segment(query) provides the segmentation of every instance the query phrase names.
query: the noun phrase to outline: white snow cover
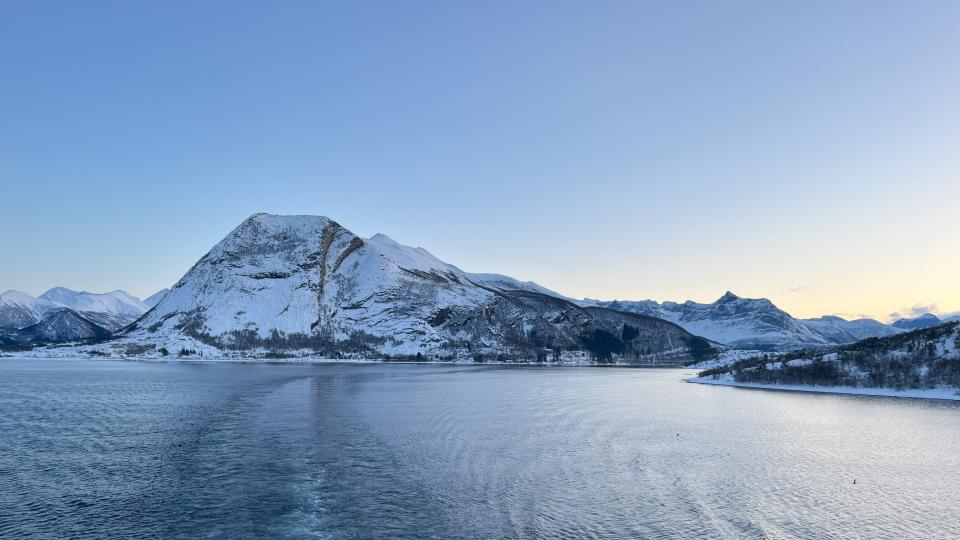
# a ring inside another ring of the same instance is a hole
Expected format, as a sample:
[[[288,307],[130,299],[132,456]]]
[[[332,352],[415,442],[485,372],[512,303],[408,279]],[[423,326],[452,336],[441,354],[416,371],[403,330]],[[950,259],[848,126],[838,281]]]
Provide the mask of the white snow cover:
[[[424,342],[429,343],[436,329],[424,322],[438,306],[475,305],[488,299],[491,293],[472,285],[461,270],[440,260],[421,248],[406,247],[381,234],[364,241],[328,218],[319,216],[280,216],[257,214],[239,226],[217,245],[167,293],[141,324],[135,336],[163,343],[165,339],[183,337],[177,327],[189,322],[190,311],[203,311],[202,333],[218,337],[236,330],[251,330],[264,339],[275,331],[285,334],[309,334],[326,327],[338,339],[347,339],[355,329],[394,341],[385,349],[398,354],[416,353]],[[412,272],[437,279],[437,283],[411,283]],[[396,317],[399,299],[411,310],[407,317]],[[335,322],[329,306],[341,306]],[[310,261],[313,266],[304,272],[303,261]]]
[[[153,307],[160,302],[165,295],[169,292],[169,288],[164,288],[143,300],[143,304],[149,308]]]
[[[0,328],[22,328],[39,322],[44,316],[60,306],[56,303],[34,297],[24,292],[13,290],[9,290],[0,295]]]
[[[817,332],[833,339],[834,343],[849,343],[872,337],[883,337],[893,335],[903,331],[891,325],[885,324],[875,320],[866,318],[851,320],[847,320],[838,316],[824,316],[819,318],[801,320],[800,322]]]
[[[40,298],[72,309],[81,312],[92,312],[139,316],[149,308],[137,298],[121,290],[117,290],[106,293],[92,293],[85,291],[76,291],[62,287],[55,287],[40,295]]]
[[[532,281],[522,281],[505,275],[490,273],[467,273],[467,275],[473,282],[500,289],[513,290],[520,290],[534,292],[567,300],[572,301],[574,300],[557,292],[542,286]]]
[[[146,306],[136,298],[122,291],[116,291],[101,294],[75,291],[57,286],[37,298],[21,291],[8,291],[0,296],[0,329],[13,330],[20,330],[46,320],[64,309],[68,309],[107,331],[115,331],[131,323],[146,311]],[[49,321],[53,328],[67,328],[63,325]],[[86,325],[93,331],[100,332],[95,326]]]

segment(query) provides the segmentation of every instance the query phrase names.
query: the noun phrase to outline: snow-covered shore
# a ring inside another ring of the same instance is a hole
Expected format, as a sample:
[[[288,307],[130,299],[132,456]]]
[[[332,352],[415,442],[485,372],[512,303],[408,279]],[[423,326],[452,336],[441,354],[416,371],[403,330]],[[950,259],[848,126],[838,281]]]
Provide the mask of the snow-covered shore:
[[[685,380],[689,383],[726,386],[745,388],[785,391],[857,395],[872,396],[947,400],[960,401],[960,390],[954,388],[912,389],[898,390],[891,388],[878,388],[838,386],[790,385],[761,384],[757,383],[737,383],[729,373],[716,377],[693,377]]]

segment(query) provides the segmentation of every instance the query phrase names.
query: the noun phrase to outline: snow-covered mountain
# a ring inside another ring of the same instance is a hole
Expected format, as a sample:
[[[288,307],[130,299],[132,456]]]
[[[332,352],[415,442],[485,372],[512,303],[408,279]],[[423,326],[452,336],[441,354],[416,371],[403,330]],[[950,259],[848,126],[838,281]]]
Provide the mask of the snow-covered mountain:
[[[45,315],[58,307],[55,303],[36,298],[24,292],[13,290],[9,290],[0,295],[0,329],[18,329],[35,324],[43,319]]]
[[[868,337],[876,337],[894,334],[899,330],[870,319],[851,321],[832,316],[806,320],[796,319],[773,304],[770,300],[741,298],[730,291],[714,302],[705,304],[689,301],[681,303],[667,301],[660,303],[651,300],[635,301],[609,301],[583,300],[583,305],[597,305],[657,317],[676,323],[692,333],[738,349],[789,350],[803,347],[832,345],[852,342]]]
[[[164,288],[143,300],[143,303],[148,309],[153,307],[160,302],[161,299],[169,292],[169,288]]]
[[[875,337],[884,337],[894,335],[901,331],[896,327],[868,318],[848,320],[838,316],[824,316],[819,318],[809,319],[802,319],[800,322],[811,328],[820,334],[829,338],[833,343],[838,344],[852,343],[864,339]]]
[[[935,315],[930,313],[927,313],[915,318],[906,318],[900,319],[892,323],[892,326],[898,329],[905,331],[931,327],[941,324],[941,319]]]
[[[364,240],[326,217],[257,214],[246,220],[193,266],[153,309],[125,331],[120,342],[160,350],[200,349],[205,354],[320,354],[334,356],[381,357],[420,355],[434,358],[527,359],[591,353],[596,357],[648,363],[677,363],[710,353],[713,346],[670,322],[595,306],[579,306],[537,285],[497,275],[467,273],[420,248],[404,246],[381,234]]]
[[[110,331],[116,331],[134,321],[149,309],[145,303],[123,291],[119,290],[106,293],[92,293],[84,291],[75,291],[62,287],[55,287],[40,295],[41,299],[69,308]]]
[[[122,291],[101,294],[74,291],[60,287],[49,290],[37,298],[23,292],[10,290],[0,295],[0,332],[6,342],[38,344],[71,341],[96,337],[102,337],[122,328],[138,318],[148,309],[142,302]]]
[[[110,335],[110,331],[84,317],[75,311],[65,307],[60,307],[55,309],[39,322],[30,326],[20,329],[11,336],[18,343],[40,344],[66,342],[106,337]]]

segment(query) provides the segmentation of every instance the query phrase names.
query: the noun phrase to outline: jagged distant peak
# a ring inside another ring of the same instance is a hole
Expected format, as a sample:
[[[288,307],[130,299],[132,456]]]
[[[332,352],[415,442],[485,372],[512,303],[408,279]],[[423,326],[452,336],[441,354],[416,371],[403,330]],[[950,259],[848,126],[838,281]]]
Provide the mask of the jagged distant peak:
[[[723,302],[727,302],[739,300],[741,299],[741,297],[728,290],[717,300],[718,303]]]
[[[381,233],[376,233],[367,239],[373,242],[397,243],[394,239],[385,234]]]

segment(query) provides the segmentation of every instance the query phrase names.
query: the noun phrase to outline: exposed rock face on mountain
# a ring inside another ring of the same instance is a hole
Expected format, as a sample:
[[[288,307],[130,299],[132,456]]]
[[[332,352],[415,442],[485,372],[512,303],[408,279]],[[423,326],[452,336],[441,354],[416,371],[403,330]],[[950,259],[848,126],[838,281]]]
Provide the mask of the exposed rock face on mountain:
[[[728,292],[715,302],[706,304],[689,301],[681,303],[671,302],[659,303],[651,300],[637,301],[608,301],[584,300],[584,305],[598,305],[638,313],[671,321],[693,333],[735,348],[784,351],[809,346],[820,346],[854,342],[863,338],[890,335],[899,330],[870,319],[847,321],[839,317],[826,317],[808,320],[798,320],[776,306],[769,300],[741,298]]]
[[[121,291],[101,294],[74,291],[59,287],[47,291],[38,298],[19,291],[8,291],[0,296],[0,334],[4,339],[0,345],[56,343],[103,337],[133,322],[146,311],[146,307],[137,299]]]
[[[381,234],[364,240],[328,218],[312,216],[278,216],[259,214],[248,219],[203,257],[147,314],[125,331],[122,341],[172,350],[191,345],[213,355],[242,351],[255,354],[318,354],[327,356],[464,358],[485,359],[549,359],[571,354],[590,354],[597,358],[644,363],[680,363],[712,353],[712,344],[665,320],[593,306],[585,307],[546,293],[537,284],[523,283],[504,276],[466,273],[423,250],[402,245]]]
[[[930,313],[927,313],[915,318],[906,318],[895,321],[892,326],[898,329],[906,331],[936,326],[942,323],[939,317]]]

